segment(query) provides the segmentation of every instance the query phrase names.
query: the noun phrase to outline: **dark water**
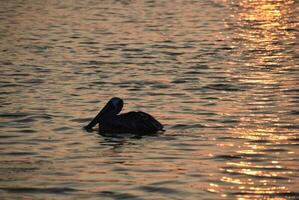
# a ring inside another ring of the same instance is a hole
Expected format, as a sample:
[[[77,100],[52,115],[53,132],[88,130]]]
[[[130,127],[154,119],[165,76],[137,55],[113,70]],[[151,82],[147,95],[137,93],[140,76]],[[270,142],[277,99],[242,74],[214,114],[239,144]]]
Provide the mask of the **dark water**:
[[[0,152],[0,199],[172,199],[299,199],[299,70],[298,35],[299,13],[297,0],[176,0],[78,1],[72,0],[54,1],[1,1],[0,6]],[[126,101],[125,110],[140,110],[149,112],[165,124],[166,133],[138,138],[129,136],[121,137],[102,136],[94,132],[88,133],[81,129],[111,96],[120,96]]]

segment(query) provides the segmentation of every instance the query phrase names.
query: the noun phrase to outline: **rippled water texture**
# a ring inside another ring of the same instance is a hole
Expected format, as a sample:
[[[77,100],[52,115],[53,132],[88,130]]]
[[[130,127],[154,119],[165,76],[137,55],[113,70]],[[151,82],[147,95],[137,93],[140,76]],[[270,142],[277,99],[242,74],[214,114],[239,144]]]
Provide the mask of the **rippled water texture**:
[[[299,61],[298,46],[299,2],[295,0],[163,0],[78,1],[72,0],[33,1],[8,1],[0,0],[0,128],[0,199],[153,199],[214,199],[299,199]],[[125,111],[141,110],[152,114],[165,125],[166,133],[140,137],[128,136],[104,136],[94,132],[88,133],[82,129],[112,95],[125,99]]]

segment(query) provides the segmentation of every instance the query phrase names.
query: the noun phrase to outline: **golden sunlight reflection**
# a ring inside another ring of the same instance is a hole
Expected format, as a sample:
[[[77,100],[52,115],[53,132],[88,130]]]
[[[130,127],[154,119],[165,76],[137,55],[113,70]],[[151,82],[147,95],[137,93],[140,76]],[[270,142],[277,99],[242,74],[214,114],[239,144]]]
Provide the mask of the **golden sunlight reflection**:
[[[294,43],[297,34],[293,31],[289,31],[296,27],[296,23],[289,23],[293,19],[290,17],[293,11],[294,1],[292,0],[281,1],[257,0],[242,0],[239,8],[238,8],[236,16],[232,16],[238,19],[239,29],[237,29],[235,41],[236,45],[242,48],[238,52],[247,60],[246,64],[249,68],[254,66],[258,67],[262,66],[275,67],[286,60],[292,59],[291,54],[284,53],[286,46],[282,44]],[[259,78],[269,82],[272,78],[271,77]],[[269,74],[258,74],[258,76],[269,76]]]
[[[238,125],[230,129],[230,134],[241,142],[232,145],[229,141],[226,145],[222,144],[217,146],[231,150],[230,160],[226,162],[222,169],[223,175],[220,180],[225,184],[217,187],[210,185],[210,191],[221,191],[222,187],[227,187],[235,192],[239,199],[253,199],[253,197],[267,199],[285,199],[283,198],[275,198],[280,194],[288,194],[295,189],[289,184],[291,180],[287,178],[294,175],[293,173],[297,166],[296,161],[289,159],[289,155],[299,153],[296,148],[286,148],[297,136],[296,129],[289,129],[298,121],[292,117],[281,117],[280,113],[287,112],[290,101],[283,97],[282,90],[276,87],[280,84],[282,88],[292,88],[294,84],[298,84],[296,80],[284,80],[283,72],[295,65],[293,55],[288,48],[295,43],[296,37],[296,32],[291,30],[296,29],[296,20],[292,19],[295,12],[295,4],[294,0],[277,1],[265,0],[242,0],[240,4],[239,1],[229,1],[233,5],[234,12],[233,19],[239,28],[229,38],[233,40],[236,47],[235,57],[244,61],[243,66],[252,70],[240,71],[239,76],[240,82],[253,84],[257,86],[253,91],[248,92],[248,95],[240,95],[239,105],[235,105],[235,108],[230,110],[231,115],[240,116]],[[292,180],[294,185],[298,185],[299,182]]]
[[[283,149],[280,145],[285,145],[290,143],[289,139],[292,138],[292,135],[279,135],[280,129],[267,129],[267,127],[259,127],[255,129],[245,128],[239,128],[231,129],[231,133],[236,137],[249,141],[239,145],[239,150],[235,151],[235,155],[242,158],[242,160],[235,160],[227,161],[223,170],[224,175],[221,179],[222,182],[230,184],[233,190],[237,190],[240,198],[247,199],[252,198],[252,195],[270,195],[267,199],[272,199],[271,195],[280,194],[280,193],[287,194],[293,190],[283,184],[285,183],[289,183],[290,180],[286,178],[292,176],[293,172],[296,168],[296,161],[285,159],[282,158],[290,153],[295,153],[291,151]],[[281,132],[288,132],[285,130],[281,129]],[[279,159],[283,159],[285,161],[279,161]],[[259,162],[263,159],[263,163]],[[228,145],[227,148],[231,148]],[[295,181],[294,184],[298,184]]]

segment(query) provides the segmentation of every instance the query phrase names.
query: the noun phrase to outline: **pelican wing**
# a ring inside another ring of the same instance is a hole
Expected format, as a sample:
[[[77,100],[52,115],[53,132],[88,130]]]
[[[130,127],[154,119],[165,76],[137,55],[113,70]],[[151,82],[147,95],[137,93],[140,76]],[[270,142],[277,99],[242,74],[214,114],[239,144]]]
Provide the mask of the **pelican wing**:
[[[163,129],[163,126],[155,119],[150,115],[146,113],[142,112],[129,112],[127,113],[121,114],[108,119],[104,122],[99,124],[100,128],[101,131],[106,132],[120,132],[118,133],[124,132],[140,134],[149,133],[154,133],[158,131]]]

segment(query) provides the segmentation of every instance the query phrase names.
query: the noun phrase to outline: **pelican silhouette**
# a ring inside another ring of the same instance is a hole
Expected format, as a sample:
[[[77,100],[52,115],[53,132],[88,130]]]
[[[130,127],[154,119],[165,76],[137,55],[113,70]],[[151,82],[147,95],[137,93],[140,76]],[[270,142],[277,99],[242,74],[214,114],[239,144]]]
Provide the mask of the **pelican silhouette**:
[[[123,133],[144,134],[148,134],[155,133],[159,131],[163,131],[163,125],[159,122],[153,117],[149,114],[139,111],[138,112],[132,111],[127,113],[119,114],[123,107],[123,100],[117,97],[114,97],[108,101],[108,102],[98,114],[94,118],[88,125],[84,127],[86,130],[90,130],[97,124],[99,124],[99,131],[103,133]]]

